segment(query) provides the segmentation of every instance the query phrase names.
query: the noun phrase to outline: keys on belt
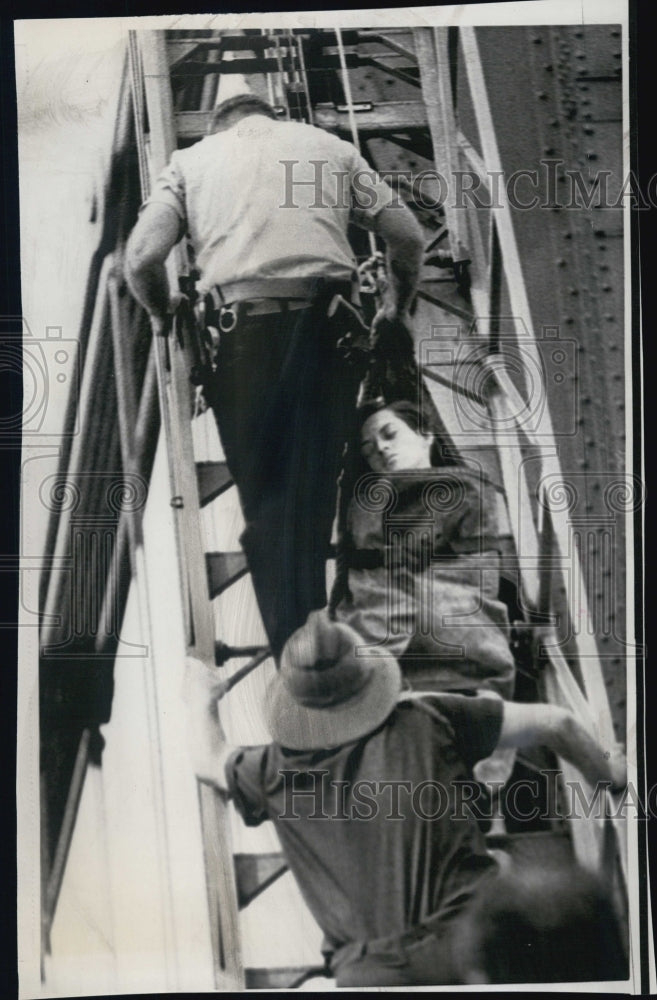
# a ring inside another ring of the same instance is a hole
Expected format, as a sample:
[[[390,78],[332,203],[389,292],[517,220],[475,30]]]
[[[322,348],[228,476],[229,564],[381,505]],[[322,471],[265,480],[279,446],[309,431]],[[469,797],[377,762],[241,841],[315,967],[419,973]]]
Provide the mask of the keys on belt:
[[[221,305],[219,309],[219,328],[221,332],[228,333],[235,329],[241,316],[265,315],[298,310],[311,307],[314,303],[309,299],[263,298]]]
[[[243,319],[248,317],[278,314],[315,307],[318,303],[316,299],[304,298],[264,297],[230,302],[224,301],[219,302],[216,290],[211,289],[196,311],[197,321],[203,343],[213,370],[215,365],[221,335],[233,333]],[[339,338],[336,345],[340,355],[348,366],[367,368],[371,362],[369,339],[369,328],[364,322],[359,311],[339,293],[335,293],[326,303],[327,318],[338,323],[345,331]],[[215,325],[211,325],[213,317]]]

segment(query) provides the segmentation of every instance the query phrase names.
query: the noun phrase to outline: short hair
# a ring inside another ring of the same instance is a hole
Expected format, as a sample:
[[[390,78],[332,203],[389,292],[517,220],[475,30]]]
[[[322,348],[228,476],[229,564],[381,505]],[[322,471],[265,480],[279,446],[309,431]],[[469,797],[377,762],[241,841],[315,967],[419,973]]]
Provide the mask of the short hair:
[[[218,104],[214,110],[208,131],[212,134],[226,118],[237,112],[242,116],[250,114],[261,114],[277,121],[278,116],[274,108],[264,100],[254,94],[244,93],[229,98]]]
[[[488,983],[506,983],[614,981],[628,978],[628,968],[623,941],[609,892],[599,879],[574,861],[566,864],[526,862],[485,882],[473,900],[461,931],[459,945],[461,968],[480,970]]]

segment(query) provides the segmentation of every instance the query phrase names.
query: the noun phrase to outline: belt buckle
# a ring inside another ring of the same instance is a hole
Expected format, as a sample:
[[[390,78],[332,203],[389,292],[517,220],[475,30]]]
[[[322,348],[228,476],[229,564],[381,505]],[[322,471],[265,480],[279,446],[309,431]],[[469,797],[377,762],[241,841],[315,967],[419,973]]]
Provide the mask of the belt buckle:
[[[238,317],[236,309],[232,306],[222,306],[219,311],[219,330],[224,333],[229,333],[233,331],[237,325]]]

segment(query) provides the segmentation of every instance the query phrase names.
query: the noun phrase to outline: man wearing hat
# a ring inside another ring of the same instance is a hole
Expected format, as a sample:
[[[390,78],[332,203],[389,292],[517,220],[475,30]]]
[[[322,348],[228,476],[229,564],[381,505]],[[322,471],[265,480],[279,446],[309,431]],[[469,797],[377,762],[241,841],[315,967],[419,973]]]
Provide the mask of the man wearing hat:
[[[369,654],[360,637],[347,625],[330,622],[325,612],[312,612],[305,625],[290,636],[268,694],[266,710],[273,743],[257,747],[227,747],[219,720],[217,701],[226,689],[215,670],[194,659],[187,660],[186,698],[191,750],[197,776],[230,794],[247,825],[273,820],[290,868],[309,907],[325,935],[325,948],[337,986],[439,985],[459,982],[453,945],[456,921],[481,883],[497,870],[473,814],[467,809],[472,766],[499,746],[546,745],[577,765],[588,781],[625,782],[622,760],[604,751],[570,713],[555,706],[508,703],[495,695],[469,697],[450,694],[402,695],[399,665],[393,657]]]

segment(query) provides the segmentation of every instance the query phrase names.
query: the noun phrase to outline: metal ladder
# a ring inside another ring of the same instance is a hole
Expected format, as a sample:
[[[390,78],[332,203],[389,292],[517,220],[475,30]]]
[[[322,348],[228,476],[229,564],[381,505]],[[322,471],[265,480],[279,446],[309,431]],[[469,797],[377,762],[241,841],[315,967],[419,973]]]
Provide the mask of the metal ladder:
[[[375,166],[386,169],[385,154],[377,160],[377,143],[383,140],[436,165],[443,177],[464,166],[476,170],[484,184],[501,165],[474,29],[460,29],[462,55],[482,145],[481,157],[458,128],[453,86],[454,37],[445,29],[419,28],[410,32],[320,31],[281,33],[132,33],[130,43],[134,109],[144,196],[176,147],[204,136],[221,74],[247,74],[288,117],[299,117],[351,139],[355,118],[362,143]],[[508,204],[492,210],[487,230],[474,210],[452,212],[448,202],[428,208],[399,171],[400,190],[428,233],[427,265],[418,293],[420,320],[453,318],[468,325],[470,369],[478,372],[473,384],[459,381],[467,366],[419,359],[440,411],[447,393],[489,413],[502,490],[508,507],[507,565],[518,574],[519,602],[544,698],[572,709],[607,741],[613,738],[612,720],[594,639],[585,633],[576,637],[579,683],[561,650],[554,626],[553,578],[562,576],[572,620],[574,593],[582,600],[577,554],[568,559],[571,574],[564,572],[569,524],[544,481],[561,477],[547,406],[538,433],[529,436],[519,417],[528,404],[508,374],[503,350],[508,333],[500,328],[499,286],[504,280],[518,325],[510,332],[541,370]],[[247,660],[231,676],[234,684],[267,660],[268,651],[262,646],[233,647],[217,641],[211,601],[248,572],[241,552],[205,553],[201,531],[201,510],[232,486],[226,466],[215,462],[195,465],[189,373],[194,361],[193,331],[180,322],[168,340],[155,344],[161,412],[168,445],[188,649],[203,659],[224,663],[237,656]],[[303,970],[244,970],[239,930],[239,911],[287,870],[281,854],[234,856],[230,842],[230,819],[224,801],[206,786],[199,786],[216,988],[292,984],[303,977]],[[598,872],[610,862],[618,866],[620,907],[623,903],[626,874],[626,846],[620,824],[592,819],[570,824],[570,838],[577,858]],[[366,74],[373,69],[401,80],[413,96],[398,102],[357,101],[357,87],[346,99],[345,74]],[[540,469],[537,489],[517,474],[529,447]],[[181,81],[196,87],[201,110],[179,110]],[[179,247],[169,261],[172,288],[190,267]],[[572,768],[560,761],[565,779],[576,777]],[[206,564],[208,581],[198,568]]]
[[[520,600],[536,663],[540,665],[540,685],[544,699],[572,710],[608,746],[614,742],[613,722],[595,640],[589,629],[577,629],[576,622],[590,618],[578,552],[572,549],[567,509],[559,501],[557,486],[564,488],[549,407],[545,404],[535,413],[532,427],[525,418],[531,403],[526,385],[523,393],[510,376],[504,346],[521,344],[527,367],[540,374],[544,369],[534,331],[509,204],[502,184],[498,198],[483,226],[482,213],[469,201],[465,212],[446,208],[451,257],[456,261],[468,256],[473,342],[482,346],[471,353],[479,372],[475,394],[490,413],[517,561]],[[479,136],[481,158],[458,128],[450,66],[454,60],[448,29],[414,29],[420,74],[434,149],[443,149],[444,177],[456,170],[473,169],[488,190],[493,177],[504,175],[475,30],[465,26],[459,31],[462,59]],[[594,819],[569,823],[574,854],[583,865],[599,873],[614,860],[617,867],[619,911],[625,908],[627,877],[627,847],[623,823]],[[555,629],[555,610],[566,616],[575,636],[568,663]],[[505,283],[513,321],[500,321],[500,283]],[[459,393],[473,392],[473,386],[463,385],[453,368],[452,388]],[[577,780],[577,770],[560,760],[564,781]],[[555,581],[563,590],[562,606],[555,608]],[[531,484],[526,469],[533,462]],[[610,801],[610,815],[617,814]],[[573,664],[580,677],[575,680]]]
[[[189,376],[196,359],[193,327],[178,315],[171,336],[155,344],[160,405],[169,458],[171,504],[174,510],[188,654],[219,665],[238,660],[240,665],[229,673],[228,684],[232,687],[271,657],[266,644],[235,647],[216,639],[213,601],[247,574],[246,559],[241,551],[205,552],[202,534],[202,512],[234,485],[224,462],[210,461],[194,462],[193,396]],[[222,990],[291,986],[313,969],[246,969],[244,965],[238,914],[288,870],[281,852],[234,853],[231,842],[231,806],[209,786],[198,783],[215,985]],[[169,57],[162,32],[131,34],[130,53],[134,108],[143,196],[148,194],[151,178],[158,174],[177,145]],[[183,248],[178,247],[169,261],[172,287],[190,268]]]

